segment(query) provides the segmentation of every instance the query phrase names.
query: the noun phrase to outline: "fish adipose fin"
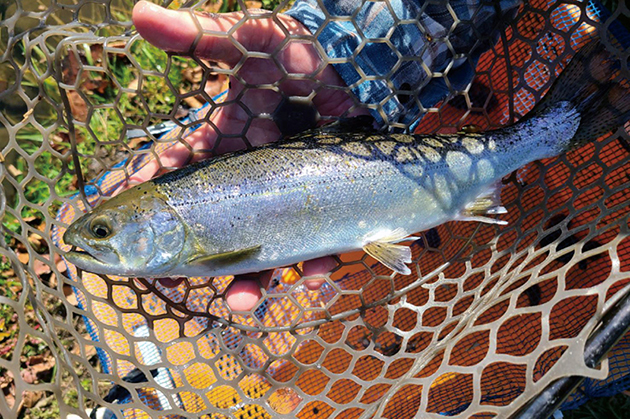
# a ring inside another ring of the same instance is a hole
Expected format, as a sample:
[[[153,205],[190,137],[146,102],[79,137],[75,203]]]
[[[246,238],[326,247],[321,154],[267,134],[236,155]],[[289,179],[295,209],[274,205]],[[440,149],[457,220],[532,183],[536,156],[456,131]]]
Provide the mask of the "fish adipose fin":
[[[405,275],[411,274],[411,271],[406,264],[412,261],[411,249],[407,246],[394,244],[402,241],[419,239],[419,237],[410,236],[400,228],[390,232],[378,233],[367,239],[367,243],[363,246],[363,250],[368,254],[373,257],[387,267],[398,273]]]
[[[538,106],[533,110],[531,114],[540,114],[562,102],[570,102],[580,114],[580,123],[576,132],[570,141],[560,144],[556,152],[560,153],[576,148],[605,134],[610,131],[619,127],[630,119],[630,84],[628,80],[619,76],[619,70],[621,66],[618,59],[613,53],[609,52],[601,40],[594,40],[584,47],[576,54],[563,71]]]
[[[189,260],[186,264],[201,266],[209,266],[214,267],[238,262],[256,253],[261,249],[260,245],[251,247],[212,255],[200,252],[194,257]]]
[[[475,221],[493,224],[508,225],[507,221],[487,217],[487,215],[507,214],[506,208],[501,205],[500,194],[503,185],[500,180],[492,185],[482,193],[473,201],[466,205],[463,211],[457,218],[457,220],[464,221]]]

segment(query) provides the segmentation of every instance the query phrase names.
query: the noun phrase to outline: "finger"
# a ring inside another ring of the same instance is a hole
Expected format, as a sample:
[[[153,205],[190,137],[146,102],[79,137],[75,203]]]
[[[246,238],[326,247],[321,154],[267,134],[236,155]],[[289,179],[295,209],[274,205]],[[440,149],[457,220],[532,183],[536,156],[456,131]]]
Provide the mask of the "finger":
[[[267,289],[274,270],[269,270],[261,273],[236,276],[226,291],[225,296],[225,300],[229,307],[234,311],[250,311],[255,307],[262,297],[261,287]]]
[[[152,44],[161,49],[181,53],[193,53],[203,58],[209,58],[232,65],[236,64],[240,59],[242,54],[226,35],[227,31],[237,23],[242,17],[242,13],[233,13],[217,15],[212,17],[195,14],[188,10],[169,10],[142,0],[134,6],[132,18],[134,23],[141,36]],[[197,38],[200,38],[195,50],[191,51]],[[210,32],[217,35],[203,35],[202,31]]]
[[[325,274],[334,269],[337,265],[337,260],[332,257],[328,256],[307,261],[305,261],[302,269],[304,276],[313,276]],[[326,280],[323,278],[315,278],[313,279],[304,280],[304,284],[310,291],[318,290]]]
[[[210,15],[204,15],[185,10],[169,10],[147,2],[141,1],[133,9],[133,21],[138,31],[142,37],[157,47],[166,50],[182,53],[192,53],[202,58],[223,62],[231,66],[236,65],[243,55],[242,50],[253,51],[272,51],[285,37],[284,33],[271,18],[253,19],[247,19],[235,30],[228,37],[227,32],[245,17],[242,12],[229,13]],[[302,35],[311,34],[306,28],[293,19],[279,14],[278,18],[289,32]],[[194,51],[191,50],[197,41]],[[240,49],[234,41],[238,42]]]

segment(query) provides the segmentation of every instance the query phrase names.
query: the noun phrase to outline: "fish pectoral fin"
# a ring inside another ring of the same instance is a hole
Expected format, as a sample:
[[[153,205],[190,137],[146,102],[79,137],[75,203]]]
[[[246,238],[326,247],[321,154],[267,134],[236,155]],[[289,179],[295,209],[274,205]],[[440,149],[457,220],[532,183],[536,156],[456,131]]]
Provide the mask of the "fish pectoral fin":
[[[464,221],[475,221],[493,224],[506,225],[507,221],[487,217],[487,215],[507,214],[506,208],[501,205],[500,193],[503,185],[500,180],[492,185],[486,190],[477,196],[477,198],[468,204],[466,206],[457,218],[457,220]]]
[[[200,252],[188,261],[188,264],[193,265],[210,265],[214,266],[238,262],[260,251],[261,247],[262,246],[258,245],[247,248],[235,250],[216,254],[205,254]]]
[[[405,275],[408,275],[412,272],[406,264],[412,262],[411,253],[411,249],[407,246],[400,245],[385,241],[373,241],[363,245],[363,250],[368,254],[373,257],[387,267],[398,273]]]

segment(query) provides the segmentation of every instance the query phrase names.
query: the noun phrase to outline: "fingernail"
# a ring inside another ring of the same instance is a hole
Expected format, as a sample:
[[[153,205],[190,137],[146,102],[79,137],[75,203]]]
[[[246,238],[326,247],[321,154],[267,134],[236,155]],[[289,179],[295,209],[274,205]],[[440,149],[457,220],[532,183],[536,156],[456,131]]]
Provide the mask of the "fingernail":
[[[152,3],[145,1],[140,1],[135,7],[137,8],[137,12],[142,13],[149,11],[152,12],[158,12],[163,9],[162,8]]]
[[[147,2],[147,9],[153,12],[158,12],[164,10],[162,7],[152,3]]]

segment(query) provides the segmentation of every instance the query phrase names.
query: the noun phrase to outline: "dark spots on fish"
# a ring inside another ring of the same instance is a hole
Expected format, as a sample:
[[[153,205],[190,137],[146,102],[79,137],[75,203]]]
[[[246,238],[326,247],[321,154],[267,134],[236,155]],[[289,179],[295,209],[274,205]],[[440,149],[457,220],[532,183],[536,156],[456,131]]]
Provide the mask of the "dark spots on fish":
[[[314,415],[318,415],[319,413],[319,409],[317,407],[313,407],[312,412]]]
[[[529,301],[529,306],[534,306],[539,305],[542,299],[542,292],[540,287],[538,284],[534,284],[525,290],[524,293],[527,297]]]

